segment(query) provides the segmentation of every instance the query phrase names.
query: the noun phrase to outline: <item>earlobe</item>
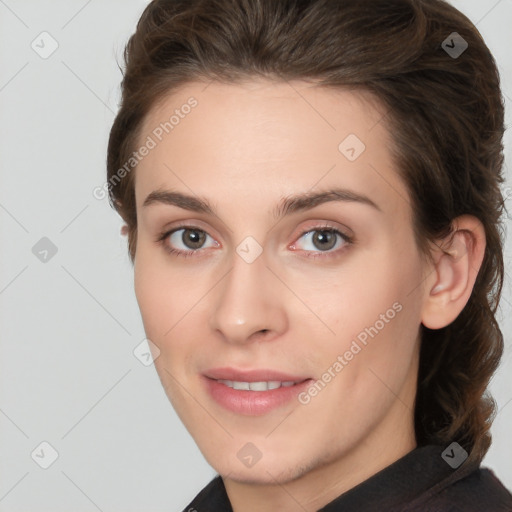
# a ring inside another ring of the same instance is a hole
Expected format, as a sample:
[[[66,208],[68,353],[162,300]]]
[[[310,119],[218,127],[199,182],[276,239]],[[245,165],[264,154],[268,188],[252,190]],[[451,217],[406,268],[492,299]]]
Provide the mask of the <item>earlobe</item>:
[[[464,308],[470,297],[485,253],[485,232],[482,224],[476,217],[465,215],[454,220],[454,231],[436,249],[434,257],[435,264],[425,289],[426,294],[422,312],[422,324],[431,329],[440,329],[452,323]]]

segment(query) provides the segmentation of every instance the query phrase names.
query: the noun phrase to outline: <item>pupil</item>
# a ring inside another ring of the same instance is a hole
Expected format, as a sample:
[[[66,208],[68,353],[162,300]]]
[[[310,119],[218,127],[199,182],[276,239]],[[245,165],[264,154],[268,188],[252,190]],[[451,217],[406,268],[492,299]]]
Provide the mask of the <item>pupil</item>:
[[[183,243],[191,248],[195,248],[196,249],[200,247],[204,242],[205,234],[197,230],[192,230],[188,229],[183,231],[182,239]],[[188,233],[188,241],[186,238]]]
[[[328,231],[324,229],[323,231],[319,231],[314,235],[313,240],[313,244],[319,242],[320,249],[325,250],[331,249],[334,247],[336,239],[332,230]]]

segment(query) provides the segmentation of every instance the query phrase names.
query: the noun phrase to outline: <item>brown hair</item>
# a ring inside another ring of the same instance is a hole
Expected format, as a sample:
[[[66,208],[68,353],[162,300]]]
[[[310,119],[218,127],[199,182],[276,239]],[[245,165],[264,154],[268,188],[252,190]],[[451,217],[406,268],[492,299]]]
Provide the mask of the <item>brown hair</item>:
[[[107,162],[110,201],[127,224],[130,256],[134,262],[137,236],[137,222],[134,187],[134,172],[129,172],[120,180],[112,180],[133,154],[144,119],[158,101],[188,82],[217,80],[229,83],[260,77],[275,80],[308,80],[325,87],[361,89],[371,92],[388,110],[384,121],[393,139],[392,151],[399,174],[408,188],[414,216],[414,228],[418,246],[428,258],[429,243],[451,234],[451,221],[463,214],[475,215],[484,225],[486,237],[485,255],[470,299],[458,318],[444,329],[431,330],[421,325],[421,350],[415,413],[415,428],[418,445],[460,443],[470,454],[470,460],[481,460],[491,444],[490,427],[497,406],[485,390],[501,358],[504,340],[495,316],[502,288],[504,271],[500,220],[504,206],[501,192],[503,156],[504,108],[496,63],[475,26],[460,12],[443,0],[155,0],[147,5],[126,47],[121,106],[110,133]],[[452,32],[457,32],[469,46],[460,56],[449,55],[444,40],[454,47]]]

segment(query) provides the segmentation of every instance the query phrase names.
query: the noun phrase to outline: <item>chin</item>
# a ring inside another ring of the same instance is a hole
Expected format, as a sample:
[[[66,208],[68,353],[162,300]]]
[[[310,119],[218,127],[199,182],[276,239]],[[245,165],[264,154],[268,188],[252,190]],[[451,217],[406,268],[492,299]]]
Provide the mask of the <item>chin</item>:
[[[217,472],[223,477],[234,481],[240,483],[255,485],[267,485],[285,484],[299,478],[311,469],[311,465],[304,465],[296,461],[289,461],[285,466],[281,462],[273,464],[268,461],[266,462],[262,459],[253,466],[245,468],[237,464],[236,468],[231,462],[224,465],[212,465]]]

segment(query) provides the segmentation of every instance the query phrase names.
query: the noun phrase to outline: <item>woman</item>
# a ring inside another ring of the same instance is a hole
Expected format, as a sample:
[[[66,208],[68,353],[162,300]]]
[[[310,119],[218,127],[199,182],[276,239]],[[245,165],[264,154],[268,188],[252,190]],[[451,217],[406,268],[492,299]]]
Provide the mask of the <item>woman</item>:
[[[220,474],[185,509],[192,511],[315,511],[512,510],[512,496],[490,470],[479,468],[490,442],[489,428],[496,406],[484,392],[503,352],[503,338],[495,317],[503,280],[501,227],[504,111],[496,63],[474,25],[458,11],[441,0],[186,0],[153,0],[145,10],[125,50],[126,68],[122,85],[122,104],[111,131],[108,150],[108,190],[112,204],[124,219],[135,276],[135,291],[158,373],[170,401],[210,465]]]

